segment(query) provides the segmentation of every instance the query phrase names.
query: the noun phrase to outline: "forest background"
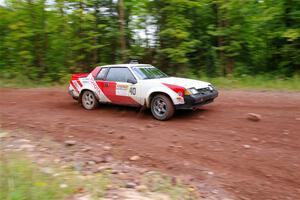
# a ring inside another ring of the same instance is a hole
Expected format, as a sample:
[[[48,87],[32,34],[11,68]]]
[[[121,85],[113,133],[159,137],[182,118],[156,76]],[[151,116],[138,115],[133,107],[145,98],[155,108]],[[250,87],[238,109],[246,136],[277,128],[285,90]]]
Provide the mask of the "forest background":
[[[25,86],[40,86],[58,84],[66,84],[71,73],[88,72],[96,66],[105,64],[126,63],[133,59],[137,59],[141,63],[149,63],[172,75],[208,80],[214,83],[219,87],[232,88],[239,87],[293,89],[300,90],[300,0],[68,0],[7,0],[0,3],[0,86],[14,85]]]

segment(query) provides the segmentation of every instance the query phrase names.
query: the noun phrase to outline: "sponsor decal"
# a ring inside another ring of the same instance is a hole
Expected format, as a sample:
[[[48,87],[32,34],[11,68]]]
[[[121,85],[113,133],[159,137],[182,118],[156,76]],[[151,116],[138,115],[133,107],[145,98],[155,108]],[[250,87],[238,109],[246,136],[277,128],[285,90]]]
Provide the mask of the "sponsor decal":
[[[88,76],[89,82],[93,87],[94,89],[94,91],[99,98],[100,98],[101,91],[97,84],[92,76]]]
[[[74,83],[74,81],[72,81],[70,82],[72,87],[74,88],[77,93],[79,93],[79,91]]]
[[[129,86],[125,84],[117,84],[116,87],[116,95],[121,96],[129,96]]]
[[[73,83],[76,87],[79,91],[81,87],[78,82],[79,81],[75,81],[74,79]]]
[[[79,81],[81,80],[77,80],[77,83],[81,89],[82,85],[83,86],[81,82]]]

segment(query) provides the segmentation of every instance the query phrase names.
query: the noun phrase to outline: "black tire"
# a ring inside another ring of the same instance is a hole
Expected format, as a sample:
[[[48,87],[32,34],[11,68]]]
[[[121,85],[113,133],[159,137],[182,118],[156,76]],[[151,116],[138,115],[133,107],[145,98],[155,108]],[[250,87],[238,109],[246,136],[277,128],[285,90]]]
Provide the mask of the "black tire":
[[[170,119],[174,114],[175,110],[173,103],[169,97],[165,95],[161,94],[157,94],[159,95],[154,96],[152,100],[151,101],[151,111],[153,116],[157,119],[162,121]]]
[[[99,103],[97,99],[92,91],[87,90],[85,91],[84,91],[80,98],[81,104],[84,108],[88,110],[92,110],[96,108],[97,107]]]

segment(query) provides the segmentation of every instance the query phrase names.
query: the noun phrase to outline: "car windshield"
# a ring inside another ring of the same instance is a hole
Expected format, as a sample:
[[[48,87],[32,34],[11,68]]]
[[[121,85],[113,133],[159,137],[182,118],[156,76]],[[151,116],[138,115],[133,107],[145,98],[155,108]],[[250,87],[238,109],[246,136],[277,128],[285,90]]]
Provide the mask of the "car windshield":
[[[169,77],[167,75],[158,69],[154,67],[133,67],[132,69],[134,73],[138,76],[138,78],[143,80],[148,79],[153,79]]]

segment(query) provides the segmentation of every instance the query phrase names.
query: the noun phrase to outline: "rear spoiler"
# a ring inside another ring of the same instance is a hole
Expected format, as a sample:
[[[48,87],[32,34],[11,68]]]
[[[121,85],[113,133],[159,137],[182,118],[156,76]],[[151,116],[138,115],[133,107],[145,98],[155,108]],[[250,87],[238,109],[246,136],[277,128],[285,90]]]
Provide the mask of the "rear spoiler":
[[[71,76],[71,80],[78,80],[79,78],[83,78],[88,76],[90,74],[86,73],[88,74],[74,74]]]

